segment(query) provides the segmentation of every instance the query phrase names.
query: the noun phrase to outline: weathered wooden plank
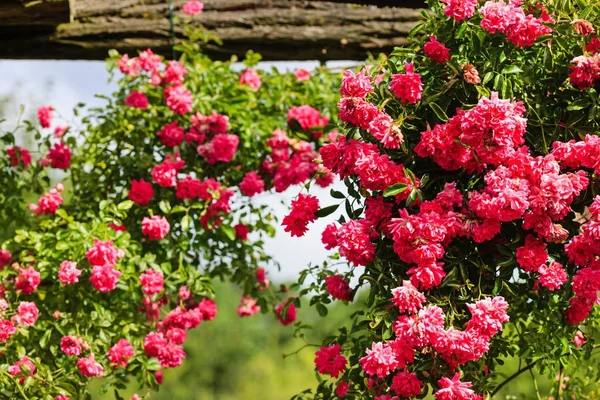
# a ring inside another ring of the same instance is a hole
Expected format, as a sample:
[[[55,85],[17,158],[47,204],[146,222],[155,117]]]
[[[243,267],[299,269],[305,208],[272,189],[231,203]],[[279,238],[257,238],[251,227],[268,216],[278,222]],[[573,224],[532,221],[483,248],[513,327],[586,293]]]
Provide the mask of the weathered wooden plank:
[[[185,0],[173,0],[177,22],[175,29],[176,40],[181,40],[183,32],[183,20],[190,21],[193,25],[202,26],[223,40],[224,47],[208,46],[206,51],[219,58],[227,58],[232,54],[241,55],[251,48],[262,53],[265,59],[287,60],[318,59],[362,59],[369,53],[386,52],[406,42],[407,34],[420,18],[420,10],[405,8],[383,8],[318,1],[280,0],[205,0],[205,12],[191,18],[181,13],[180,9]],[[48,31],[48,24],[20,23],[0,26],[0,57],[17,58],[68,58],[93,59],[104,58],[109,49],[116,48],[121,52],[136,53],[136,50],[151,47],[158,52],[170,56],[172,41],[167,0],[71,0],[71,22],[58,24]]]

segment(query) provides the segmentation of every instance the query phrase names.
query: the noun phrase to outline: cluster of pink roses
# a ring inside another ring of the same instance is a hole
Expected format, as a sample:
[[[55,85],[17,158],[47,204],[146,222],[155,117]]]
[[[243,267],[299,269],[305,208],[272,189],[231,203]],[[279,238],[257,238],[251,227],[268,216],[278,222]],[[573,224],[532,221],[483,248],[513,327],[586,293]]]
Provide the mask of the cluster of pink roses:
[[[479,13],[483,16],[481,23],[481,27],[490,33],[500,32],[506,36],[507,40],[519,47],[528,47],[532,45],[538,37],[551,33],[552,29],[543,23],[554,24],[554,19],[546,11],[543,5],[540,4],[541,16],[536,18],[532,13],[526,14],[521,6],[523,2],[522,0],[509,0],[507,3],[502,0],[488,1],[479,9]]]
[[[595,135],[587,135],[582,141],[554,142],[550,154],[537,157],[527,135],[526,108],[524,102],[500,98],[498,93],[478,89],[480,96],[476,106],[458,110],[451,118],[421,132],[420,137],[405,137],[400,128],[403,122],[414,118],[408,105],[416,104],[418,114],[431,100],[423,101],[424,79],[435,80],[430,69],[421,75],[411,60],[402,59],[404,71],[387,75],[390,97],[366,71],[343,73],[338,117],[352,129],[348,135],[340,135],[320,149],[323,166],[355,185],[353,198],[365,200],[352,219],[329,224],[321,235],[326,249],[335,249],[353,265],[366,267],[365,275],[404,273],[402,286],[392,289],[392,302],[400,313],[392,326],[395,337],[374,343],[360,362],[369,390],[377,400],[386,400],[419,396],[425,383],[432,383],[437,400],[482,399],[455,369],[472,361],[480,360],[490,349],[491,340],[508,320],[509,304],[501,297],[479,296],[464,306],[452,303],[448,310],[426,302],[440,304],[439,292],[434,291],[431,300],[427,291],[440,287],[446,276],[445,263],[456,264],[458,242],[467,240],[483,253],[485,246],[506,243],[498,236],[506,225],[524,231],[524,243],[517,248],[512,261],[533,278],[535,291],[561,291],[569,301],[569,307],[563,310],[567,323],[576,324],[583,322],[597,303],[600,286],[600,229],[600,197],[596,197],[580,230],[574,234],[569,220],[590,183],[589,170],[599,174],[600,142]],[[489,34],[501,33],[514,47],[529,48],[542,37],[553,32],[554,18],[540,3],[525,11],[520,0],[491,0],[480,6],[477,0],[443,0],[445,14],[459,22],[481,13],[481,28]],[[600,79],[600,44],[592,24],[584,20],[574,20],[572,24],[574,30],[585,38],[587,54],[574,58],[570,76],[571,84],[580,89],[592,88]],[[317,199],[303,194],[292,202],[292,211],[283,221],[284,228],[295,236],[303,236],[318,207]],[[407,160],[418,169],[433,161],[435,171],[456,171],[456,177],[445,180],[443,189],[425,201],[420,179],[398,161]],[[348,368],[342,345],[330,344],[316,352],[315,364],[319,373],[338,377]],[[444,79],[459,71],[448,62],[453,58],[451,49],[431,35],[421,49],[431,61],[445,66]],[[351,300],[353,291],[345,276],[328,274],[323,285],[331,297],[343,301]],[[421,363],[424,356],[444,360],[449,369],[428,370],[428,375],[410,368],[416,359]],[[475,86],[482,83],[474,65],[466,63],[461,66],[464,81]],[[341,398],[353,387],[353,383],[341,379],[334,392]],[[558,245],[568,257],[569,263],[578,267],[574,274],[555,254]],[[387,112],[393,109],[401,110],[397,123]],[[586,342],[580,332],[576,338],[577,347]],[[378,107],[370,98],[384,97]],[[398,261],[390,258],[388,248],[393,249]],[[389,306],[377,310],[387,315]]]
[[[64,134],[68,131],[68,127],[62,123],[55,126],[54,137],[58,139],[48,150],[48,153],[38,161],[40,166],[66,170],[71,166],[71,150],[61,139]],[[26,168],[31,164],[32,160],[31,153],[26,149],[20,146],[12,146],[5,149],[9,161],[9,165],[14,168]],[[55,109],[53,106],[42,106],[38,108],[37,115],[41,128],[50,128],[52,125],[52,114]],[[36,212],[36,214],[53,214],[56,210],[52,211],[53,205],[47,210]]]
[[[319,166],[315,161],[318,157],[318,153],[315,152],[312,144],[306,141],[293,139],[288,137],[285,131],[277,129],[273,132],[273,136],[266,141],[271,150],[270,154],[263,162],[259,172],[271,177],[273,186],[277,192],[283,192],[291,186],[300,184],[314,177],[317,184],[322,187],[326,187],[332,183],[334,178],[332,173],[327,169]]]
[[[392,301],[401,314],[393,325],[396,338],[388,342],[374,342],[359,361],[363,370],[369,377],[368,384],[379,400],[392,397],[386,394],[389,388],[397,395],[407,399],[421,394],[423,386],[416,373],[407,371],[408,366],[415,361],[415,351],[419,350],[434,357],[433,350],[452,368],[480,358],[488,351],[490,339],[502,330],[503,323],[509,320],[507,313],[508,305],[502,297],[486,298],[471,304],[466,304],[472,316],[465,324],[465,330],[458,330],[453,327],[446,329],[443,311],[437,306],[423,306],[426,301],[425,295],[408,281],[404,281],[402,286],[392,290]],[[322,347],[315,355],[315,364],[319,373],[328,374],[335,378],[346,370],[347,360],[341,353],[341,346],[337,344]],[[460,381],[460,374],[456,374],[452,379],[441,377],[438,382],[440,389],[434,394],[438,400],[461,399],[482,399],[470,388],[472,383]],[[340,381],[336,390],[337,397],[343,398],[349,388],[348,382]],[[397,370],[388,387],[386,378]]]

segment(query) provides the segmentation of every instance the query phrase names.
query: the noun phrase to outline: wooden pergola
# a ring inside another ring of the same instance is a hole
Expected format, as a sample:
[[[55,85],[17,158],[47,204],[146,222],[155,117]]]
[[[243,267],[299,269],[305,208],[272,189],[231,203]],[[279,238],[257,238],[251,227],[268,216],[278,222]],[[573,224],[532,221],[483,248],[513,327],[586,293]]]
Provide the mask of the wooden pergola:
[[[393,47],[406,44],[406,36],[419,19],[424,0],[311,0],[204,0],[204,12],[192,18],[192,24],[201,25],[223,40],[223,46],[209,46],[206,51],[216,58],[228,58],[233,54],[243,55],[249,48],[258,51],[268,60],[310,60],[363,59],[369,53],[389,52]],[[168,0],[0,0],[0,58],[31,59],[105,59],[109,50],[114,48],[123,53],[136,54],[137,50],[150,47],[156,52],[170,56],[174,34],[177,40],[181,39],[184,30],[181,20],[191,18],[180,11],[186,0],[171,0],[176,21],[172,32]]]

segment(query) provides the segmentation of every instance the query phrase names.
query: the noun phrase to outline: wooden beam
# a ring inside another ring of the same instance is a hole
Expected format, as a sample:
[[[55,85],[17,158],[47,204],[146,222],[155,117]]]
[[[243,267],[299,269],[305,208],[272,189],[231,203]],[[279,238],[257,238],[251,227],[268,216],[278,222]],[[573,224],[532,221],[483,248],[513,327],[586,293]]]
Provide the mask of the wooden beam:
[[[321,2],[326,1],[336,3],[347,3],[363,5],[369,5],[381,7],[411,8],[427,8],[427,0],[306,0],[312,2]]]
[[[224,46],[207,46],[207,52],[217,58],[228,58],[233,54],[243,55],[248,49],[256,50],[269,60],[299,60],[364,59],[368,53],[387,52],[407,42],[407,35],[420,18],[420,10],[408,8],[382,8],[333,2],[290,0],[205,0],[205,12],[191,18],[179,10],[186,0],[173,0],[176,11],[176,41],[183,38],[183,20],[189,21],[196,26],[202,26],[223,40]],[[172,41],[167,0],[71,0],[70,16],[72,22],[53,25],[51,31],[47,31],[48,24],[23,23],[28,14],[19,16],[21,22],[0,25],[0,58],[33,58],[104,59],[108,50],[115,48],[123,53],[136,54],[137,50],[149,47],[167,56],[171,54]]]

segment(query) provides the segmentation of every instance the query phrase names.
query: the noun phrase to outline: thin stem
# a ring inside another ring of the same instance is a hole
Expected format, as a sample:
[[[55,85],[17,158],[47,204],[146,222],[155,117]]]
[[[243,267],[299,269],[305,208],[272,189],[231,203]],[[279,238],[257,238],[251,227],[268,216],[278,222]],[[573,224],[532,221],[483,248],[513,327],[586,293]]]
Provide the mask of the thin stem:
[[[294,352],[282,355],[284,359],[290,356],[298,354],[301,351],[307,347],[318,347],[321,345],[312,344],[308,344],[308,343],[306,344]]]
[[[508,383],[517,377],[524,372],[525,372],[532,369],[533,367],[537,362],[538,361],[535,361],[530,364],[522,368],[521,368],[497,386],[493,392],[491,394],[492,397],[496,394]]]
[[[561,400],[562,398],[562,384],[564,377],[564,368],[561,362],[560,365],[558,381],[557,396],[557,400]]]
[[[531,375],[534,385],[534,386],[538,400],[541,400],[541,396],[540,396],[538,384],[534,374],[532,370],[530,369],[529,371]]]

